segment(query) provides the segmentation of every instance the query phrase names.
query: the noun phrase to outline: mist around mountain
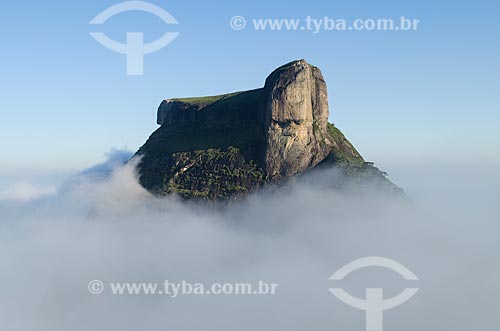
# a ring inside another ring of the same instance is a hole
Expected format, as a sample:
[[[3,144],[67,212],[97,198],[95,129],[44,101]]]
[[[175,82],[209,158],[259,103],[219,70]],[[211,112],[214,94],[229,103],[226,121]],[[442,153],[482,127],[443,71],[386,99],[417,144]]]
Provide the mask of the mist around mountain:
[[[295,178],[286,185],[270,186],[222,209],[216,209],[172,195],[161,197],[151,194],[140,185],[135,162],[126,162],[133,154],[129,152],[113,152],[105,163],[94,166],[70,178],[55,192],[20,201],[17,195],[0,200],[0,259],[5,267],[0,274],[0,323],[2,329],[14,331],[161,330],[253,330],[263,329],[286,330],[335,330],[356,331],[364,329],[365,313],[346,305],[330,294],[329,288],[337,284],[353,295],[363,297],[366,287],[382,287],[386,296],[396,295],[409,285],[420,287],[418,294],[405,304],[385,313],[384,330],[434,331],[449,330],[466,331],[496,325],[499,289],[497,282],[500,272],[497,256],[500,247],[497,234],[499,227],[495,217],[500,211],[494,201],[499,192],[500,178],[490,169],[483,169],[473,177],[463,178],[472,168],[443,169],[438,166],[402,169],[409,173],[405,179],[416,199],[413,205],[379,194],[346,194],[329,184],[344,175],[336,168],[321,169]],[[279,284],[275,296],[118,296],[105,292],[99,296],[88,293],[88,282],[96,279],[106,282],[161,282],[165,280],[199,282],[254,282],[262,280]],[[391,271],[380,269],[360,271],[339,284],[327,280],[342,265],[362,257],[375,255],[391,258],[405,265],[420,278],[410,284]]]
[[[0,275],[0,328],[11,331],[206,330],[210,331],[231,330],[330,330],[359,331],[365,328],[365,313],[346,305],[330,294],[329,288],[340,286],[353,295],[362,298],[367,288],[383,288],[385,297],[395,296],[409,286],[419,288],[417,295],[405,304],[384,313],[384,330],[432,331],[489,329],[498,324],[497,301],[500,291],[497,283],[500,276],[498,226],[500,177],[495,167],[477,163],[464,163],[445,166],[434,160],[395,169],[414,202],[408,203],[400,188],[387,179],[387,175],[365,160],[334,125],[325,121],[324,107],[319,106],[327,97],[317,89],[305,89],[311,99],[311,113],[262,96],[264,89],[217,97],[204,107],[205,98],[167,101],[159,109],[160,127],[137,153],[112,150],[107,160],[71,176],[56,188],[40,188],[28,182],[0,191],[0,260],[4,266]],[[113,295],[108,288],[100,295],[90,294],[88,284],[95,280],[109,282],[131,282],[252,283],[263,281],[278,284],[277,293],[271,296],[215,296]],[[417,275],[419,280],[409,283],[390,271],[377,268],[356,273],[339,284],[328,280],[333,273],[349,262],[366,256],[382,256],[398,261]],[[237,140],[261,125],[253,117],[233,119],[235,105],[249,105],[247,97],[257,96],[268,104],[267,130],[260,130],[256,140]],[[323,84],[313,66],[300,61],[295,63],[300,83],[310,86]],[[217,138],[210,136],[214,125],[238,124],[234,132],[224,131]],[[300,120],[288,122],[282,117],[309,115]],[[244,181],[257,171],[260,183]],[[174,160],[175,174],[163,166]],[[194,131],[199,122],[211,124]],[[224,199],[236,197],[231,204],[224,204]],[[259,147],[252,155],[251,141]],[[269,81],[281,76],[282,68]],[[240,180],[245,189],[234,187]],[[285,92],[275,92],[268,95],[279,96]],[[212,208],[220,202],[223,208]]]

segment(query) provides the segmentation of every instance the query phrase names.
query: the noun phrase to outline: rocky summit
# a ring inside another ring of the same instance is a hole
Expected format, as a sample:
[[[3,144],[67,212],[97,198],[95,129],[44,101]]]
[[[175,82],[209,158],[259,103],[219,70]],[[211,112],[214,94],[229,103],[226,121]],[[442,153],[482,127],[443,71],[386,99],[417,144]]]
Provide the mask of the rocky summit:
[[[336,177],[338,182],[331,185],[342,187],[349,183],[358,185],[369,184],[387,192],[402,192],[386,178],[386,174],[364,160],[338,128],[328,122],[329,110],[326,84],[320,69],[302,60],[286,64],[273,71],[266,80],[263,88],[208,97],[182,98],[167,99],[160,104],[157,115],[157,121],[160,126],[149,138],[136,154],[141,157],[138,167],[140,184],[155,195],[177,194],[185,198],[201,198],[211,200],[238,198],[271,183],[281,183],[291,177],[319,167],[337,167],[343,175]]]

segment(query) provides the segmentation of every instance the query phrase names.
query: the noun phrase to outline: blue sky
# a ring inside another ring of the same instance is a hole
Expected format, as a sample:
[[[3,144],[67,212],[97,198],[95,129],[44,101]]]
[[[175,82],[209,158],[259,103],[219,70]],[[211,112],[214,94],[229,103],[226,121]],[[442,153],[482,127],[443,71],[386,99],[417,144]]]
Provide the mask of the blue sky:
[[[125,72],[125,56],[110,51],[94,41],[88,33],[97,30],[88,22],[107,7],[121,2],[113,0],[59,1],[28,1],[4,2],[0,15],[2,46],[0,56],[1,120],[0,125],[1,157],[0,178],[22,177],[28,174],[70,172],[95,164],[112,148],[138,149],[157,126],[155,122],[156,108],[163,98],[217,94],[262,86],[266,77],[275,67],[295,59],[304,58],[322,69],[329,88],[331,118],[367,159],[390,171],[395,167],[431,161],[445,163],[480,161],[484,163],[500,164],[500,23],[498,16],[500,5],[495,1],[316,1],[218,1],[150,0],[171,13],[179,22],[179,26],[167,25],[153,15],[139,12],[121,13],[98,28],[114,39],[124,41],[127,31],[144,31],[146,41],[152,41],[167,31],[179,31],[179,37],[164,49],[146,56],[144,76],[127,76]],[[396,18],[402,16],[420,19],[419,30],[410,32],[322,31],[317,34],[306,31],[254,31],[251,27],[237,32],[229,27],[229,21],[235,14],[248,18],[323,18]]]

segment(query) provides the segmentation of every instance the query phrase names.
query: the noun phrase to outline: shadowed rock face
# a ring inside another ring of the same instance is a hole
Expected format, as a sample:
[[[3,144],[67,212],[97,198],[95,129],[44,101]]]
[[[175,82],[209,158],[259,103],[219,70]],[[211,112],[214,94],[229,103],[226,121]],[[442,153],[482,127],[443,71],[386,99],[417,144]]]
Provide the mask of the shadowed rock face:
[[[329,111],[326,85],[320,70],[301,59],[285,65],[273,71],[267,79],[263,88],[217,96],[164,100],[158,110],[157,122],[161,125],[149,138],[136,154],[142,157],[138,167],[141,184],[152,193],[160,195],[175,193],[185,198],[202,198],[211,200],[240,197],[268,183],[278,182],[321,165],[334,165],[343,170],[345,177],[355,182],[372,182],[387,190],[400,191],[386,176],[371,164],[366,162],[335,125],[328,123]],[[332,183],[340,187],[344,183]]]
[[[196,121],[195,116],[197,111],[204,107],[200,105],[191,105],[173,100],[164,100],[160,105],[158,109],[157,116],[157,124],[162,125],[171,125],[177,123],[188,123]]]

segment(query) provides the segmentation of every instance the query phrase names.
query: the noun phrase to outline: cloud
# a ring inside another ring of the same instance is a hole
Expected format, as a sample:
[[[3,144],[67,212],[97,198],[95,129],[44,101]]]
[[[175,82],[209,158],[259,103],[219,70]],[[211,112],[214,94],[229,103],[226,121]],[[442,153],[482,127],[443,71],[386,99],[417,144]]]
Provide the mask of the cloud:
[[[45,195],[49,195],[54,193],[56,189],[54,187],[46,186],[41,186],[35,185],[27,181],[21,181],[0,190],[0,200],[25,201],[38,198]]]
[[[297,180],[283,188],[271,188],[225,209],[213,208],[182,202],[175,197],[155,198],[138,184],[133,161],[125,165],[130,153],[114,151],[104,163],[86,170],[71,178],[54,193],[25,201],[0,200],[0,260],[3,266],[0,278],[0,329],[17,331],[142,330],[326,330],[364,330],[364,313],[344,304],[331,295],[328,288],[339,285],[354,296],[363,297],[366,287],[384,287],[387,296],[394,296],[410,285],[389,270],[359,270],[340,284],[328,281],[329,276],[344,264],[361,257],[377,255],[391,258],[405,265],[419,277],[420,292],[407,303],[384,314],[385,330],[449,330],[494,329],[496,325],[499,268],[498,261],[499,244],[496,234],[499,229],[491,212],[478,204],[449,208],[446,192],[440,191],[427,205],[409,205],[383,197],[339,193],[327,185],[340,175],[334,170],[323,171]],[[273,296],[185,296],[170,298],[161,295],[114,296],[107,292],[96,296],[88,292],[87,283],[95,279],[107,282],[140,282],[187,281],[195,283],[268,281],[278,283],[278,293]]]

